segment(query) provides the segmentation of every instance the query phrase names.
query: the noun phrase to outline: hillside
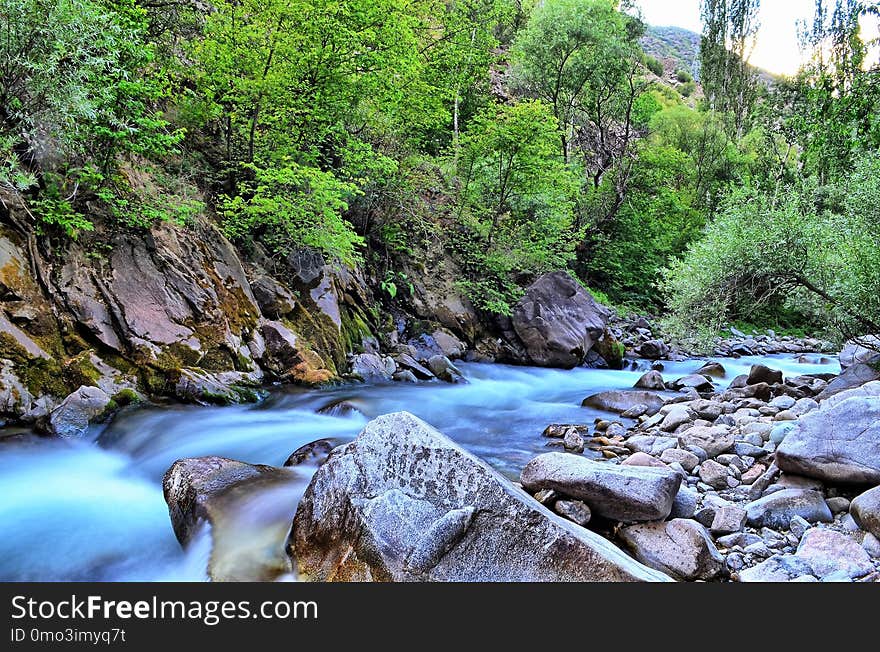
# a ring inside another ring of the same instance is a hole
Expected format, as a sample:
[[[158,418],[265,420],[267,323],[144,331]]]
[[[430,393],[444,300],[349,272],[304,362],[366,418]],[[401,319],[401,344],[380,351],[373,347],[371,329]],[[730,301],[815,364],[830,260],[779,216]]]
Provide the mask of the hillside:
[[[691,73],[695,79],[699,81],[699,65],[700,34],[679,27],[667,26],[648,26],[645,34],[641,40],[641,44],[646,54],[650,55],[662,61],[665,67],[677,69],[684,69]]]

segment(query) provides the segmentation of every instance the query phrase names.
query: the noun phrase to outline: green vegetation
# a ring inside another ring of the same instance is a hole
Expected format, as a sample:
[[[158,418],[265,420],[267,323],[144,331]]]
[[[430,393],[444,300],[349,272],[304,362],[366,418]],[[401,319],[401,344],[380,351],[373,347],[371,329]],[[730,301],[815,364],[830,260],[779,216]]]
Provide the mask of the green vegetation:
[[[664,290],[681,331],[699,328],[711,331],[730,318],[829,329],[840,336],[880,331],[880,243],[878,224],[880,131],[876,120],[878,103],[877,70],[866,65],[866,46],[859,36],[859,18],[877,10],[877,4],[838,0],[830,14],[821,3],[808,40],[814,46],[815,60],[743,119],[756,125],[753,132],[740,141],[740,148],[751,147],[751,173],[748,185],[728,191],[701,239],[690,244],[684,257],[670,265],[664,275]],[[825,48],[826,42],[834,45],[829,53]]]
[[[482,312],[504,315],[538,274],[565,268],[603,299],[633,310],[670,311],[682,330],[711,331],[730,320],[849,333],[880,329],[877,223],[880,200],[880,88],[871,48],[858,31],[861,17],[878,10],[876,1],[821,3],[805,43],[816,55],[798,76],[765,88],[748,60],[758,0],[704,0],[702,39],[681,29],[645,27],[627,3],[610,0],[219,0],[208,5],[111,0],[0,0],[0,193],[19,193],[32,213],[37,234],[54,238],[91,232],[93,251],[113,228],[147,229],[164,220],[185,227],[196,219],[214,219],[243,251],[261,251],[278,260],[306,247],[341,265],[365,267],[383,304],[407,303],[425,267],[424,252],[451,258],[463,275],[453,280]],[[674,60],[675,80],[665,81],[662,60]],[[87,367],[68,371],[87,379]]]
[[[527,274],[531,276],[566,267],[574,252],[573,211],[578,179],[566,165],[559,150],[559,127],[549,108],[539,101],[524,101],[512,106],[492,107],[475,117],[463,138],[458,172],[461,188],[459,193],[458,220],[462,230],[458,235],[459,253],[471,269],[473,280],[464,280],[464,286],[479,307],[495,313],[507,313],[511,302],[518,298],[517,275]]]

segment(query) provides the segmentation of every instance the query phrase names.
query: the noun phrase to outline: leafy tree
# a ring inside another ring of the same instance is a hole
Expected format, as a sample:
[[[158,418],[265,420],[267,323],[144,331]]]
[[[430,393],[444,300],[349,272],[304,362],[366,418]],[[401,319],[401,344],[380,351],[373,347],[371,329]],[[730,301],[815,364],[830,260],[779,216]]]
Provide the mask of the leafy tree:
[[[700,53],[701,65],[701,79],[710,109],[718,113],[731,116],[731,133],[740,138],[748,128],[748,119],[756,98],[757,86],[757,73],[749,64],[759,26],[758,17],[761,0],[701,0],[701,10],[703,25]]]
[[[814,320],[835,327],[841,336],[880,331],[880,273],[880,240],[877,235],[875,207],[880,196],[880,187],[876,180],[880,165],[876,155],[861,160],[853,177],[833,186],[820,186],[808,179],[773,196],[750,187],[735,191],[725,200],[715,220],[707,228],[705,237],[689,247],[686,255],[666,270],[664,288],[679,325],[700,326],[714,331],[729,319],[752,316],[773,306],[791,308]]]
[[[803,161],[808,172],[818,175],[823,182],[829,182],[837,176],[851,171],[855,162],[863,152],[880,149],[880,121],[877,110],[880,100],[880,68],[875,61],[869,66],[868,47],[861,36],[861,19],[870,13],[879,14],[878,4],[853,0],[835,0],[832,12],[826,2],[818,1],[812,27],[802,35],[804,48],[812,48],[813,58],[793,83],[782,87],[777,107],[785,132],[804,152]]]
[[[664,74],[664,68],[662,63],[656,58],[652,56],[646,56],[645,63],[648,70],[658,77],[662,77]]]
[[[464,283],[478,307],[505,315],[520,291],[516,281],[521,278],[530,278],[544,272],[565,267],[572,256],[575,239],[573,231],[573,198],[577,179],[565,164],[558,150],[558,126],[549,108],[539,101],[524,101],[512,106],[493,106],[475,117],[462,137],[458,173],[459,193],[457,215],[464,237],[457,243],[464,262],[472,274]]]
[[[0,0],[0,60],[4,61],[0,83],[0,157],[5,162],[0,169],[0,183],[20,190],[38,183],[49,192],[34,206],[46,222],[63,227],[71,234],[90,227],[90,222],[77,213],[75,205],[80,198],[111,183],[119,154],[129,153],[155,157],[169,153],[181,135],[171,130],[154,106],[166,90],[151,68],[155,53],[146,39],[147,21],[145,12],[132,0]]]
[[[518,35],[514,43],[513,56],[519,74],[527,89],[550,106],[560,126],[560,136],[564,158],[569,161],[577,128],[591,122],[595,125],[602,125],[609,119],[619,119],[631,105],[619,101],[628,94],[624,90],[631,79],[638,54],[637,40],[643,28],[639,22],[617,10],[619,3],[613,0],[547,0],[535,9],[528,24]]]

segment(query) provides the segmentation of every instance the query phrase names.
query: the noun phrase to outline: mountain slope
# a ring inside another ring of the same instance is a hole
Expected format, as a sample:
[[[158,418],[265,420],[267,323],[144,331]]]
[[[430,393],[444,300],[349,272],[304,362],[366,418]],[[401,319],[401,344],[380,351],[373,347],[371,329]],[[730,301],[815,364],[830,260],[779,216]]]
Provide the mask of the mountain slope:
[[[663,62],[665,67],[688,70],[695,79],[699,81],[699,56],[701,35],[683,28],[668,26],[648,26],[645,33],[640,42],[645,52]],[[671,66],[665,60],[673,60]]]

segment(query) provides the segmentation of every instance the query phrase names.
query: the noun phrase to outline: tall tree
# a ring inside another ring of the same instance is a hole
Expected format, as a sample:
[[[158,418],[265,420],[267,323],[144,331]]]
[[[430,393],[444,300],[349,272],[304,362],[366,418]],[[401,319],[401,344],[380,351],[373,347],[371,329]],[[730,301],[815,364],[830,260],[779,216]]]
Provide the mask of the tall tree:
[[[528,91],[549,104],[559,123],[562,152],[567,162],[571,160],[572,146],[581,127],[592,124],[599,127],[610,118],[617,118],[629,103],[618,102],[629,86],[632,63],[638,50],[637,40],[643,28],[639,22],[619,11],[620,3],[615,0],[547,0],[535,8],[528,24],[518,35],[514,43],[514,58],[518,73]]]
[[[731,131],[740,137],[746,132],[749,115],[756,99],[757,83],[757,73],[749,63],[759,27],[760,0],[701,0],[701,13],[703,24],[703,32],[701,40],[701,80],[711,110],[731,116]]]

